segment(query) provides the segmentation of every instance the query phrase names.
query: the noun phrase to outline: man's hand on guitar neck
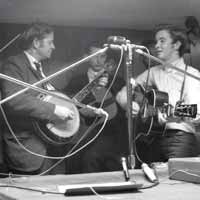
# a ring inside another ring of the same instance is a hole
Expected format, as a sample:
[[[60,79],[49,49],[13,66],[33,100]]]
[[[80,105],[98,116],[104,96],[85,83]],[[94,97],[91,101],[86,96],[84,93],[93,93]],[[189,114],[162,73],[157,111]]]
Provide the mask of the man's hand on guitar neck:
[[[140,107],[138,103],[134,101],[132,101],[132,116],[135,117],[137,116],[140,111]],[[127,116],[127,111],[126,114]],[[127,109],[128,109],[128,108],[127,107]]]
[[[126,87],[123,87],[118,93],[116,96],[116,100],[119,104],[124,110],[127,110],[127,100]],[[139,113],[140,109],[140,108],[139,104],[135,101],[132,101],[132,115],[135,116]]]
[[[135,116],[139,113],[140,109],[140,107],[138,103],[134,101],[132,101],[132,115]]]

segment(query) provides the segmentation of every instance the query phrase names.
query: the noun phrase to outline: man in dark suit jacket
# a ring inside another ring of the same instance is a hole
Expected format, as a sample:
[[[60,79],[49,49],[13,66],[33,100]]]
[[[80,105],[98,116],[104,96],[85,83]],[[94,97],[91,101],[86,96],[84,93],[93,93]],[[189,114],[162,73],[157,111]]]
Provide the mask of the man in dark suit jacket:
[[[34,91],[29,89],[28,91],[13,98],[3,105],[9,124],[4,131],[5,150],[6,156],[6,162],[11,172],[22,174],[38,174],[47,169],[54,163],[51,159],[44,158],[47,153],[47,145],[39,136],[33,125],[32,121],[42,121],[45,123],[50,122],[54,123],[64,121],[73,118],[73,112],[67,108],[46,102],[39,98],[38,99],[39,92]],[[23,52],[20,54],[9,58],[3,65],[2,72],[6,75],[13,77],[16,79],[32,84],[45,77],[42,71],[37,69],[38,65],[37,63],[41,64],[41,61],[50,57],[52,52],[55,48],[54,43],[54,34],[53,30],[49,25],[41,23],[35,23],[30,25],[22,36],[21,41]],[[23,88],[23,87],[5,80],[2,83],[2,97],[5,98],[15,93]],[[45,89],[49,90],[54,89],[52,85],[46,84]],[[44,84],[40,87],[44,88]],[[58,173],[62,173],[59,170]]]

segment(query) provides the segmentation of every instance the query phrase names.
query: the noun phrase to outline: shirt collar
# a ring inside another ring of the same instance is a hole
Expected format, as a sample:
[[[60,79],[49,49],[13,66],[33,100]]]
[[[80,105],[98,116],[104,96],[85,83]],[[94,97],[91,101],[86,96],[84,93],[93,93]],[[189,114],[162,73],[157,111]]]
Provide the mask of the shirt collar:
[[[31,65],[31,67],[35,70],[37,70],[35,64],[34,65],[35,61],[37,63],[41,63],[39,62],[38,62],[36,58],[35,58],[30,54],[26,51],[24,51],[24,52],[28,59]]]
[[[184,70],[185,70],[185,66],[186,66],[184,62],[183,58],[180,58],[176,60],[171,63],[164,65],[164,70],[165,70],[169,73],[174,73],[179,72],[175,69],[170,67],[170,65],[171,65],[179,69]]]

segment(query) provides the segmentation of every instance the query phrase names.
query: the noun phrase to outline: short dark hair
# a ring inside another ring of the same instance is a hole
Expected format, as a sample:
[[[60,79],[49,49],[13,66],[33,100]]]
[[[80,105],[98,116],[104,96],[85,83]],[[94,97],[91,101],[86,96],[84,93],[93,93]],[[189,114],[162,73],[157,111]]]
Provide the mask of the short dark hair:
[[[102,42],[96,39],[96,40],[89,41],[86,46],[85,49],[85,50],[87,54],[91,54],[91,48],[93,47],[98,48],[102,48],[103,44],[102,46]]]
[[[147,47],[147,48],[154,47],[155,47],[155,40],[151,39],[145,39],[147,40],[143,40],[141,43],[141,45]]]
[[[200,26],[198,20],[197,21],[196,17],[192,16],[187,16],[185,20],[185,26],[187,29],[187,34],[192,33],[197,36],[200,36]]]
[[[188,39],[185,31],[182,29],[172,25],[162,25],[158,26],[155,30],[155,34],[156,33],[159,31],[164,30],[168,31],[168,32],[170,35],[173,41],[173,43],[176,43],[178,40],[181,44],[181,45],[179,49],[179,55],[182,56],[183,56],[184,53],[188,52],[189,46]]]
[[[187,30],[187,32],[188,40],[190,44],[194,45],[198,42],[196,41],[200,41],[200,26],[198,20],[193,16],[189,16],[187,17],[186,18],[185,22],[185,26]]]
[[[37,22],[30,24],[24,32],[21,37],[21,41],[20,46],[22,50],[26,50],[30,48],[32,44],[34,39],[42,40],[45,36],[45,35],[49,34],[53,32],[53,28],[49,25],[45,23],[40,22]]]

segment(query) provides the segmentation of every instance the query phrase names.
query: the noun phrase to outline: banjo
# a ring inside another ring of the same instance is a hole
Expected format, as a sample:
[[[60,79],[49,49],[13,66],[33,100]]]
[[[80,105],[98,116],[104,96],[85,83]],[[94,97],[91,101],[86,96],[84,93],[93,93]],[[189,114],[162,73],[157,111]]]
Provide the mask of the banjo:
[[[39,98],[44,101],[54,104],[69,108],[71,110],[74,112],[74,118],[66,121],[63,121],[63,123],[56,124],[50,123],[46,123],[38,121],[34,121],[33,124],[34,127],[39,136],[46,142],[49,144],[57,146],[64,145],[70,143],[77,137],[76,133],[78,132],[80,124],[80,117],[79,112],[76,106],[71,102],[69,97],[68,96],[56,91],[53,91],[53,93],[61,97],[61,98],[55,96],[47,95],[41,95]]]
[[[34,121],[33,124],[34,127],[39,136],[40,137],[46,142],[49,144],[56,146],[64,145],[70,143],[74,143],[82,134],[82,132],[78,130],[83,128],[84,127],[80,127],[80,116],[79,111],[73,102],[74,101],[78,105],[81,107],[84,107],[82,103],[81,102],[91,91],[96,85],[98,81],[103,75],[105,71],[104,71],[97,75],[99,76],[87,85],[77,94],[76,94],[70,102],[70,98],[66,95],[56,91],[50,91],[57,95],[55,95],[45,95],[41,94],[39,97],[41,100],[58,105],[66,107],[70,109],[74,112],[74,118],[63,122],[62,124],[56,124],[48,123],[46,124],[43,122]],[[111,119],[116,116],[117,110],[117,105],[112,102],[110,102],[112,98],[109,95],[110,99],[105,100],[105,106],[107,110],[105,110],[109,112],[109,119]],[[104,94],[103,90],[99,95],[96,91],[95,96],[95,100],[101,99]],[[62,98],[56,97],[56,96],[60,96]],[[92,103],[97,103],[96,101]]]

